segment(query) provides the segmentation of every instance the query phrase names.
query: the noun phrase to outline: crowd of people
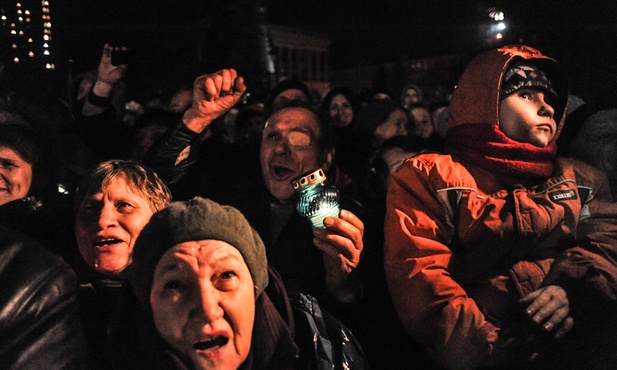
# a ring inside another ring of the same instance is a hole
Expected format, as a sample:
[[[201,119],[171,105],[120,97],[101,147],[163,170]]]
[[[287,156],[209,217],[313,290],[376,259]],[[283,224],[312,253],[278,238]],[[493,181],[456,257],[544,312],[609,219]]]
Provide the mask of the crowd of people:
[[[376,93],[365,99],[346,86],[334,86],[318,100],[303,82],[287,78],[276,85],[262,101],[249,100],[244,79],[233,67],[195,77],[193,86],[181,86],[169,96],[141,102],[127,99],[123,91],[128,65],[112,63],[112,54],[127,48],[105,44],[97,69],[77,76],[73,105],[50,99],[39,101],[4,90],[0,102],[0,319],[0,367],[10,369],[469,369],[568,368],[603,369],[617,366],[617,206],[617,96],[585,102],[571,94],[567,71],[553,59],[528,46],[513,45],[481,53],[469,63],[447,101],[426,102],[421,86],[408,82],[399,94]],[[298,194],[291,182],[319,169],[340,192],[340,212],[316,228],[296,210]]]

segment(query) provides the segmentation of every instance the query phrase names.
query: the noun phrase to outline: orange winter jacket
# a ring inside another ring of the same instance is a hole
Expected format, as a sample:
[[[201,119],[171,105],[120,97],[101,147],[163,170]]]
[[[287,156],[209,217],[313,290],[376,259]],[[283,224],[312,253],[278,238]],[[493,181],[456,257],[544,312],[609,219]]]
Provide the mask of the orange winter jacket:
[[[542,179],[524,180],[491,171],[453,154],[423,154],[410,158],[390,177],[385,224],[385,268],[389,289],[399,316],[407,331],[427,347],[429,352],[446,368],[467,369],[479,367],[489,359],[500,334],[500,324],[516,314],[517,300],[544,285],[558,284],[568,291],[570,285],[583,282],[607,299],[615,301],[617,296],[617,207],[612,199],[605,175],[579,161],[556,157],[552,176]],[[513,57],[545,58],[532,49],[520,48],[504,49],[485,54],[482,63],[473,62],[459,81],[459,86],[474,83],[473,89],[454,91],[450,126],[461,124],[477,124],[479,132],[489,126],[498,124],[499,82],[505,67]],[[562,125],[565,103],[556,114]]]

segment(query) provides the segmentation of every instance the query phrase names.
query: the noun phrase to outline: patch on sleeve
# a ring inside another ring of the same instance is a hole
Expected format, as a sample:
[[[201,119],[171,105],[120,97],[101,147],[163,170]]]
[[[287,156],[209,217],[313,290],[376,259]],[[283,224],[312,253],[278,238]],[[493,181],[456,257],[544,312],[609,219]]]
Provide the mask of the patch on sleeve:
[[[568,200],[573,200],[578,199],[578,197],[576,191],[572,189],[568,190],[564,190],[556,191],[549,193],[549,196],[551,200],[555,202],[559,201]]]
[[[176,166],[188,157],[190,153],[191,147],[190,145],[183,149],[176,159],[174,166]]]

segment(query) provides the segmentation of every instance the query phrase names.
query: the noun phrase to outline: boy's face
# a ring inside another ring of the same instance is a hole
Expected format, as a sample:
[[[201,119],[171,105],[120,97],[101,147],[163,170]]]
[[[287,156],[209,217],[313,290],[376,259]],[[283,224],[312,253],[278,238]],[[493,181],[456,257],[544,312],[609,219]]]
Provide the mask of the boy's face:
[[[531,88],[521,89],[503,99],[500,103],[499,108],[499,125],[502,132],[507,136],[512,139],[520,142],[529,143],[538,147],[545,147],[556,136],[557,125],[554,118],[554,109],[547,101],[547,95],[543,91]]]

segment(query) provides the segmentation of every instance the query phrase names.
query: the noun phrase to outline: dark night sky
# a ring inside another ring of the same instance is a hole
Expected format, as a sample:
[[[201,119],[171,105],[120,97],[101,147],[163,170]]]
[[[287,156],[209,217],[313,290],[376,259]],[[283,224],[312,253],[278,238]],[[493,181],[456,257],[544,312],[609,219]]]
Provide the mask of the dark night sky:
[[[503,10],[510,27],[509,34],[514,42],[520,41],[536,47],[564,63],[572,73],[598,73],[615,79],[617,60],[617,3],[612,0],[519,0],[515,1],[497,0],[427,0],[423,1],[403,0],[356,1],[340,0],[262,0],[267,10],[268,23],[304,28],[329,35],[333,41],[330,52],[333,67],[339,67],[395,61],[414,57],[476,51],[485,47],[479,23],[487,21],[486,10],[490,5]],[[140,58],[164,69],[182,70],[177,61],[189,60],[193,55],[182,55],[183,48],[200,40],[215,40],[222,36],[211,29],[204,33],[202,25],[209,23],[233,25],[239,17],[222,12],[220,8],[230,0],[129,0],[90,0],[86,1],[57,1],[63,54],[74,60],[74,70],[79,71],[97,64],[102,44],[106,41],[128,43]],[[187,75],[180,78],[188,78],[193,71],[185,70]]]

